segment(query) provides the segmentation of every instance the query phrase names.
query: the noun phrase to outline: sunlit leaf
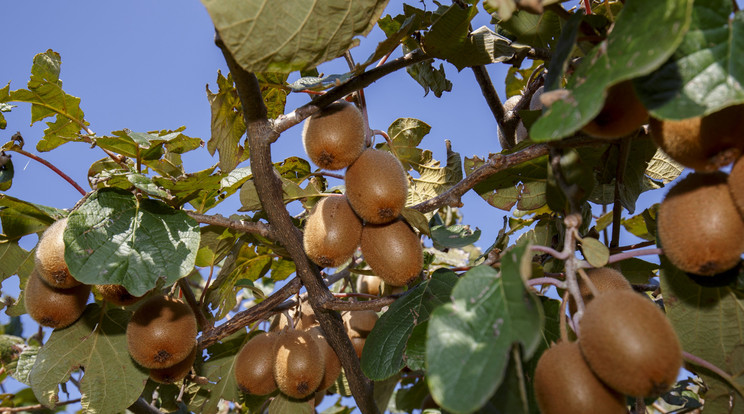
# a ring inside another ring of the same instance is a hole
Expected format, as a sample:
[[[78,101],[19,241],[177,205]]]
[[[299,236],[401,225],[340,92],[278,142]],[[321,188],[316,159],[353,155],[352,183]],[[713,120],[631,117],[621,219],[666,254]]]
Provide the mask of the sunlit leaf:
[[[225,172],[231,172],[239,162],[247,159],[249,155],[248,149],[240,145],[240,139],[246,132],[246,126],[242,111],[242,106],[233,83],[231,73],[226,78],[218,71],[217,85],[219,89],[217,93],[212,93],[207,85],[206,93],[211,107],[211,137],[207,144],[210,154],[214,155],[215,151],[219,152],[220,168]]]

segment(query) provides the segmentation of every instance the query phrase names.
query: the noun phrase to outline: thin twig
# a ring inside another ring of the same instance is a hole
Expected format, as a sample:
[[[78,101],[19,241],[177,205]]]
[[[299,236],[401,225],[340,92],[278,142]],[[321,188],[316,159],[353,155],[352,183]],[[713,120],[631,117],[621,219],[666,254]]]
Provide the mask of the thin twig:
[[[622,204],[620,190],[624,183],[625,168],[627,163],[630,152],[630,148],[631,138],[622,138],[618,144],[618,155],[615,176],[613,216],[612,238],[609,247],[612,248],[619,246],[620,231],[622,215]]]
[[[683,350],[682,354],[685,361],[689,363],[706,369],[714,373],[726,382],[738,393],[744,398],[744,390],[741,385],[738,384],[734,377],[712,363],[702,358]]]
[[[271,240],[275,240],[275,236],[273,230],[269,224],[261,222],[253,222],[241,220],[232,220],[220,215],[205,215],[189,211],[185,211],[188,215],[199,223],[214,225],[231,229],[247,233],[258,234]]]
[[[614,263],[634,257],[642,256],[647,255],[662,255],[664,251],[660,248],[655,248],[651,249],[643,249],[623,252],[609,256],[608,264]]]
[[[611,248],[610,251],[612,253],[617,253],[629,250],[633,250],[638,249],[645,247],[651,246],[656,244],[656,242],[654,241],[646,241],[638,243],[632,245],[622,246]]]
[[[74,187],[80,194],[84,196],[86,195],[86,191],[70,177],[60,170],[55,166],[51,163],[44,159],[26,151],[15,146],[6,150],[8,151],[12,151],[28,157],[44,165],[53,171]]]
[[[207,330],[208,327],[211,326],[205,315],[190,286],[185,278],[181,278],[177,282],[185,299],[187,303],[194,313],[196,317],[197,323],[201,331]]]
[[[496,121],[500,129],[504,130],[504,124],[506,116],[505,110],[496,90],[486,69],[485,66],[480,65],[471,67],[482,94]]]
[[[546,277],[542,277],[540,278],[535,278],[529,279],[525,282],[530,286],[532,286],[548,284],[552,285],[560,289],[566,289],[566,282],[554,278]]]
[[[43,404],[32,405],[15,407],[4,407],[0,408],[0,413],[14,413],[28,411],[33,411],[47,409]],[[76,399],[60,402],[55,403],[55,407],[59,407],[71,404],[79,403],[81,400],[80,398]]]

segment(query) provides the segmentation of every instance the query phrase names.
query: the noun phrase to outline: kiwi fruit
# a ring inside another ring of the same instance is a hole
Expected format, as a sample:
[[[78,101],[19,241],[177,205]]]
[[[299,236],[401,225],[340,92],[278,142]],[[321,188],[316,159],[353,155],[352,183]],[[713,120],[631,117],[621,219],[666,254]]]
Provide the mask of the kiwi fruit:
[[[387,284],[394,286],[403,286],[419,274],[423,267],[423,255],[421,243],[417,235],[404,220],[399,219],[391,223],[380,225],[366,224],[362,230],[361,245],[362,254],[374,273],[380,277]]]
[[[149,375],[151,379],[159,383],[166,384],[172,384],[185,378],[192,368],[196,358],[197,351],[197,347],[194,345],[192,352],[183,360],[170,367],[159,369],[151,369]]]
[[[518,123],[517,128],[515,132],[515,142],[518,143],[528,138],[528,132],[521,120]],[[522,97],[521,95],[514,95],[506,100],[503,105],[505,113],[507,113],[514,110],[515,107]],[[502,148],[510,148],[513,146],[508,143],[500,127],[497,133]]]
[[[627,412],[624,397],[601,382],[590,369],[584,359],[577,342],[562,342],[552,346],[541,355],[537,363],[534,375],[534,392],[541,414],[592,414],[596,413],[611,414],[623,414]]]
[[[378,319],[377,313],[372,310],[357,310],[343,313],[342,316],[343,323],[349,337],[359,337],[366,338],[373,328]]]
[[[323,379],[325,362],[322,356],[320,346],[310,333],[299,330],[288,330],[280,333],[275,346],[274,378],[280,391],[291,398],[303,399],[312,394],[317,390]]]
[[[623,394],[634,397],[649,397],[656,396],[668,390],[675,382],[682,364],[682,351],[680,343],[673,328],[663,312],[657,305],[646,297],[631,290],[616,290],[598,295],[587,305],[584,315],[580,321],[580,336],[579,343],[582,353],[590,368],[605,384]]]
[[[303,241],[304,249],[307,255],[313,262],[322,267],[338,267],[353,256],[360,242],[362,227],[362,222],[352,209],[345,196],[341,195],[332,195],[323,199],[315,206],[307,220],[304,230]]]
[[[163,295],[156,295],[145,301],[133,314],[128,324],[126,332],[129,353],[134,360],[145,368],[158,369],[170,367],[184,360],[192,351],[196,344],[197,326],[195,316],[191,308],[180,300]]]
[[[86,306],[91,290],[90,286],[81,284],[67,289],[62,289],[51,286],[41,279],[36,269],[34,269],[28,279],[24,292],[25,309],[29,316],[42,326],[58,329],[66,327],[74,323],[82,314]]]
[[[58,288],[66,289],[82,284],[72,277],[64,259],[65,247],[63,238],[63,234],[67,224],[67,217],[55,222],[46,229],[40,238],[36,249],[35,260],[35,267],[40,277],[51,286]]]
[[[351,337],[350,340],[355,351],[359,359],[360,357],[361,359],[365,341],[366,343],[366,338],[356,337]]]
[[[331,170],[338,170],[349,167],[365,149],[365,124],[361,112],[352,104],[345,101],[337,101],[328,106],[306,120],[302,134],[304,148],[312,162],[324,169]]]
[[[359,157],[347,170],[345,176],[346,196],[354,211],[364,220],[369,223],[381,224],[395,220],[400,214],[405,205],[408,189],[408,180],[401,164],[393,154],[385,151],[374,149],[367,149]]]
[[[639,129],[648,119],[648,112],[637,96],[632,81],[628,80],[616,84],[610,87],[607,92],[603,107],[597,115],[586,125],[582,128],[582,132],[593,137],[608,139],[613,139],[622,137],[630,134]]]
[[[277,385],[274,378],[275,347],[280,334],[276,332],[269,332],[267,333],[260,333],[252,337],[242,348],[236,357],[235,364],[235,377],[238,385],[241,390],[246,393],[256,395],[265,395],[271,393],[277,389]]]
[[[740,255],[744,250],[744,222],[733,200],[727,183],[728,177],[726,173],[718,171],[713,173],[692,173],[672,187],[660,204],[657,221],[657,231],[664,253],[673,264],[683,271],[699,275],[710,276],[723,272],[736,266],[740,260]]]
[[[337,355],[327,341],[320,326],[314,326],[307,331],[316,341],[320,349],[324,362],[325,360],[324,375],[318,389],[323,391],[333,385],[340,374],[342,366]]]
[[[599,293],[612,290],[623,289],[632,289],[631,285],[625,277],[618,271],[612,268],[606,267],[601,268],[587,269],[586,274],[598,292]],[[577,276],[580,293],[585,305],[593,298],[592,290],[582,277]],[[570,297],[569,304],[569,309],[573,315],[578,308],[574,299]]]
[[[744,149],[744,125],[741,121],[744,116],[744,105],[736,105],[727,107],[710,115],[679,120],[661,120],[652,117],[649,122],[650,133],[656,144],[670,157],[684,166],[703,172],[712,172],[731,163],[739,157]]]
[[[359,275],[356,282],[356,289],[358,293],[360,293],[379,296],[381,294],[382,286],[381,287],[382,280],[378,276],[370,275]]]
[[[116,284],[106,284],[104,285],[97,285],[96,288],[105,301],[109,302],[117,306],[127,306],[135,303],[142,299],[142,296],[133,296],[124,286]]]

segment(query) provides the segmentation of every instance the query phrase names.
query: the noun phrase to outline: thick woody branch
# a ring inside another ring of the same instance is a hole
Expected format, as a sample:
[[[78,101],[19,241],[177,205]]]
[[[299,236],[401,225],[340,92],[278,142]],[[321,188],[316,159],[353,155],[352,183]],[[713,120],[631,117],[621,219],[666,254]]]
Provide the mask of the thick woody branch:
[[[296,273],[307,290],[311,305],[329,343],[337,354],[346,373],[352,393],[360,410],[364,414],[378,412],[373,396],[373,383],[363,375],[358,359],[351,343],[344,329],[340,315],[336,312],[323,308],[324,303],[335,300],[323,282],[318,268],[310,262],[304,252],[301,233],[294,225],[289,214],[284,205],[281,183],[273,168],[270,145],[278,138],[279,132],[267,118],[267,111],[263,102],[258,81],[254,74],[246,71],[237,64],[222,42],[218,40],[217,44],[221,48],[236,85],[247,127],[247,138],[250,151],[250,161],[258,196],[279,241],[287,250],[296,267]],[[342,90],[343,85],[320,98],[324,103],[327,98],[327,104],[349,93]]]
[[[273,230],[268,224],[260,222],[252,222],[241,220],[232,220],[220,215],[206,215],[188,211],[186,213],[192,218],[199,223],[219,226],[246,233],[257,234],[271,240],[276,240]]]
[[[278,134],[299,123],[316,112],[320,109],[345,96],[351,93],[364,88],[370,85],[384,76],[413,64],[430,59],[422,50],[417,50],[407,54],[400,58],[393,60],[353,77],[352,79],[336,87],[331,89],[326,93],[313,100],[309,103],[298,108],[288,114],[280,116],[272,122],[272,127],[273,131]]]
[[[475,66],[471,67],[477,82],[485,99],[487,104],[491,111],[499,127],[503,130],[505,117],[505,110],[496,90],[485,67],[486,66]]]

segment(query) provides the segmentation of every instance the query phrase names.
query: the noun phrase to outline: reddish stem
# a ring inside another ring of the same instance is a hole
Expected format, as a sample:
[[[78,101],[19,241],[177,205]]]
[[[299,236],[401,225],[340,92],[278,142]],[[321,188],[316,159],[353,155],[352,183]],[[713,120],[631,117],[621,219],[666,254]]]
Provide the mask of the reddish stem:
[[[583,1],[586,14],[588,15],[592,14],[591,5],[591,0],[585,0]]]
[[[55,166],[49,162],[33,154],[19,148],[14,147],[8,150],[13,151],[26,156],[45,165],[64,179],[79,191],[81,195],[86,196],[86,191],[80,186],[70,177],[60,170]]]

